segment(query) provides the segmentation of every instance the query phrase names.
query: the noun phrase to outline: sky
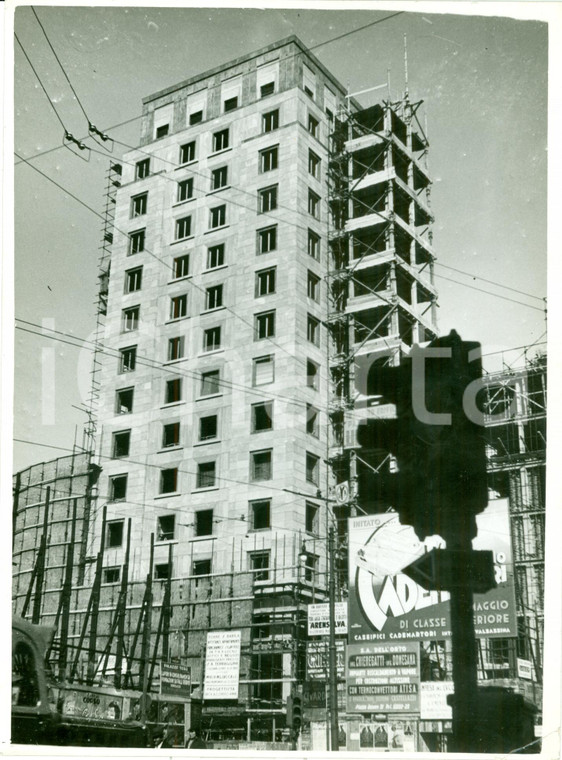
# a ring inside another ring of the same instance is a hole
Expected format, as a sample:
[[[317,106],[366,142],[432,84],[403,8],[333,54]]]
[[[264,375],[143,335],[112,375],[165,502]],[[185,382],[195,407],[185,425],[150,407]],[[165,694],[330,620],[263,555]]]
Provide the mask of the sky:
[[[138,145],[142,97],[295,33],[351,93],[386,83],[389,70],[393,98],[404,91],[404,33],[407,39],[409,92],[412,100],[423,100],[430,144],[429,167],[434,182],[431,194],[437,287],[439,294],[438,324],[441,334],[455,328],[463,339],[481,341],[488,366],[494,370],[503,360],[521,363],[522,346],[544,347],[547,245],[547,115],[548,27],[544,21],[509,19],[510,8],[526,3],[501,3],[501,16],[439,14],[440,2],[415,5],[424,11],[399,13],[402,3],[363,3],[364,10],[292,9],[33,6],[91,122],[129,146]],[[51,178],[98,214],[103,214],[108,159],[92,151],[88,162],[63,146],[63,129],[17,41],[14,48],[14,151],[44,175],[22,162],[15,165],[15,330],[14,471],[67,453],[75,439],[81,444],[86,415],[78,407],[86,402],[89,385],[89,352],[37,335],[43,325],[90,340],[94,329],[101,219],[46,178]],[[29,6],[20,6],[15,13],[15,32],[68,131],[79,138],[88,134],[87,122]],[[127,149],[115,142],[112,157],[118,159]],[[103,153],[107,152],[89,139],[85,142]]]

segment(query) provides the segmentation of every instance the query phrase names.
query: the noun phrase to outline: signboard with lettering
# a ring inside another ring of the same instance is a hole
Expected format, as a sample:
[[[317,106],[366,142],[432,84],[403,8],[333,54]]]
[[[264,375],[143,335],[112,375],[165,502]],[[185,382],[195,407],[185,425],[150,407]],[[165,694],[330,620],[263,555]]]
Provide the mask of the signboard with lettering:
[[[452,709],[447,702],[447,695],[454,693],[454,686],[452,681],[431,681],[431,682],[421,682],[420,698],[421,708],[421,719],[428,720],[445,719],[452,720]]]
[[[450,638],[451,634],[449,592],[427,591],[406,575],[400,571],[427,550],[443,543],[439,537],[431,537],[424,544],[420,543],[411,527],[400,525],[397,514],[385,513],[349,519],[349,643],[401,640],[429,640]],[[477,516],[478,534],[473,543],[473,548],[492,550],[494,557],[494,570],[497,587],[483,594],[474,594],[474,612],[475,632],[478,637],[511,637],[517,635],[516,610],[507,500],[494,500],[482,514]]]
[[[329,645],[327,641],[323,640],[321,641],[308,641],[306,656],[307,657],[306,666],[307,678],[313,680],[326,680],[329,668]],[[345,652],[346,642],[340,639],[336,640],[336,651],[337,677],[343,679],[345,675]]]
[[[349,644],[347,650],[347,711],[365,713],[406,713],[417,712],[419,708],[420,660],[418,642],[397,642],[378,644]]]
[[[530,660],[519,658],[517,658],[517,665],[518,677],[527,679],[532,681],[532,664]]]
[[[308,636],[328,635],[330,630],[329,621],[329,603],[321,603],[317,604],[308,604]],[[340,634],[345,634],[348,632],[347,603],[343,602],[335,602],[335,633]]]
[[[191,669],[188,667],[184,667],[174,664],[162,663],[160,670],[160,694],[164,696],[177,696],[189,698],[191,694]]]
[[[73,688],[66,688],[60,692],[63,716],[69,716],[80,718],[117,721],[130,717],[124,715],[124,697],[114,692],[107,693],[100,688],[77,686]]]
[[[226,699],[238,699],[239,677],[241,637],[241,630],[233,630],[231,631],[212,631],[207,633],[207,642],[206,651],[203,699],[207,700]]]

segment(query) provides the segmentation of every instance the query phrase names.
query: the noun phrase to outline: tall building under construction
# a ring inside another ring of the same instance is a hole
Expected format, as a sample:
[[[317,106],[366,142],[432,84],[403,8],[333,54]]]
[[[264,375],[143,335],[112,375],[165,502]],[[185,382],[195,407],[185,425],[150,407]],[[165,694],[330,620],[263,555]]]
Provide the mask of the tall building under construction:
[[[356,424],[376,413],[376,400],[367,395],[366,376],[371,365],[398,365],[411,346],[437,337],[427,142],[419,102],[366,93],[360,104],[294,36],[144,98],[140,145],[110,166],[101,268],[97,344],[94,362],[92,455],[72,580],[65,607],[58,602],[70,543],[71,492],[48,496],[64,501],[57,576],[42,587],[37,610],[42,622],[66,621],[69,653],[58,652],[59,677],[157,693],[164,662],[190,668],[192,697],[203,699],[203,722],[210,740],[289,742],[288,703],[304,694],[308,605],[327,601],[329,575],[336,584],[337,599],[346,599],[346,519],[389,508],[378,497],[376,479],[389,465],[387,450],[357,453]],[[238,631],[240,651],[235,691],[227,702],[209,668],[209,632]],[[32,570],[42,517],[37,516],[35,534],[16,533],[15,611],[33,607]],[[325,705],[310,696],[309,718],[325,721]],[[416,731],[416,749],[435,748]],[[45,498],[43,479],[36,500]]]

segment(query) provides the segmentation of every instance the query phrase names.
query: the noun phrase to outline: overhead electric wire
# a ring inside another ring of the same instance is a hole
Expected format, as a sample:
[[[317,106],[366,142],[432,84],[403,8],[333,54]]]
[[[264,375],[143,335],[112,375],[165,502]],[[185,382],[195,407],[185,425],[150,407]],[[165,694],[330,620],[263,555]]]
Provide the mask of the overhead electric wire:
[[[543,298],[522,291],[503,284],[499,282],[492,280],[464,271],[443,263],[439,260],[435,260],[435,265],[442,267],[466,276],[497,286],[518,294],[543,302]]]
[[[79,97],[74,88],[69,77],[56,52],[47,34],[43,25],[40,20],[34,7],[30,6],[33,13],[37,21],[53,54],[75,97],[78,104],[84,115],[89,125],[91,122],[81,102]]]
[[[42,89],[53,110],[65,132],[68,133],[68,130],[65,125],[46,89],[40,77],[32,63],[16,33],[14,33],[15,38],[19,45],[34,74]],[[57,147],[63,147],[62,145]]]
[[[22,159],[33,169],[47,179],[101,219],[105,221],[104,217],[64,188],[58,183],[25,159]],[[296,357],[294,353],[285,348],[269,336],[262,340],[267,341],[291,357],[297,363],[307,368],[307,360],[302,360]],[[225,306],[225,309],[240,320],[254,332],[255,328],[254,324],[243,317],[239,314],[230,306]],[[169,264],[163,259],[159,257],[149,249],[145,247],[143,252],[148,254],[158,262],[163,264],[169,270],[173,272],[173,265]],[[188,285],[206,295],[206,290],[191,280],[186,280]],[[113,229],[121,234],[128,239],[130,233],[123,231],[113,224]],[[320,376],[326,379],[326,376],[319,371]],[[250,209],[250,207],[240,204],[243,208]],[[303,229],[309,229],[306,227],[302,228],[298,225],[292,225]],[[267,213],[262,216],[269,216]],[[278,217],[273,217],[278,221]],[[19,154],[14,153],[20,158]],[[288,221],[287,224],[291,225]]]
[[[331,39],[325,41],[317,44],[308,48],[310,50],[314,50],[318,48],[336,41],[340,39],[351,35],[357,32],[359,32],[368,27],[373,26],[403,13],[405,13],[403,11],[397,12],[376,21],[369,23]],[[111,129],[115,129],[123,125],[139,119],[143,117],[143,113],[139,115],[119,124],[107,128],[103,131],[107,132]],[[28,158],[31,160],[57,150],[64,146],[59,145],[47,150],[40,153],[35,154]],[[89,134],[83,138],[79,138],[81,142],[91,136]],[[63,70],[66,77],[66,73],[59,60],[59,64]],[[81,107],[82,107],[77,96],[75,92],[75,95]],[[42,26],[37,17],[37,15],[34,10],[37,19],[41,26]],[[82,109],[87,119],[84,109]],[[53,49],[53,52],[57,58],[56,54]],[[67,80],[71,83],[67,76]],[[295,55],[291,57],[296,57],[296,53]],[[44,31],[45,36],[47,36]]]
[[[539,311],[544,313],[544,309],[525,303],[521,301],[509,298],[509,297],[487,291],[476,286],[446,277],[446,276],[434,273],[434,276],[439,278],[480,292],[491,296],[535,310]]]
[[[40,332],[16,325],[16,329],[27,333],[54,340],[76,348],[82,349],[89,343],[88,351],[92,352],[96,351],[112,358],[119,359],[121,355],[119,349],[113,349],[97,345],[95,341],[91,341],[59,330],[51,329],[47,332],[43,332],[44,329],[42,325],[16,317],[16,320],[25,324],[43,330]],[[273,399],[278,399],[287,403],[308,407],[310,403],[305,400],[270,392],[263,391],[256,387],[230,381],[223,379],[218,379],[217,385],[233,389],[246,391],[266,400]],[[200,380],[205,373],[200,371],[185,369],[179,369],[177,365],[158,361],[149,357],[137,354],[136,359],[138,364],[170,374],[175,377],[180,376],[193,379]],[[318,411],[329,412],[328,407],[320,407],[313,405]],[[72,340],[64,340],[68,337]]]
[[[387,16],[357,28],[341,34],[335,37],[307,48],[310,50],[314,50],[325,45],[329,44],[349,36],[365,29],[381,23],[404,13],[404,10],[399,12],[396,12]]]

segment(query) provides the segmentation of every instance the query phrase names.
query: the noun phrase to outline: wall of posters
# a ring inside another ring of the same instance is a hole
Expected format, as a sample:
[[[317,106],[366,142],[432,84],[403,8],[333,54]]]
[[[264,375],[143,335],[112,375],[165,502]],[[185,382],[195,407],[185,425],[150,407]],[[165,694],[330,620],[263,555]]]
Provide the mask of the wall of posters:
[[[349,632],[348,639],[350,643],[402,640],[432,640],[449,638],[451,634],[448,593],[425,590],[400,571],[430,548],[444,543],[435,537],[423,544],[419,542],[412,528],[400,525],[397,514],[387,513],[349,519]],[[478,535],[473,542],[473,548],[493,550],[497,588],[474,596],[474,618],[476,635],[480,637],[511,637],[517,635],[515,596],[507,500],[495,500],[477,517]]]
[[[454,693],[454,685],[452,681],[433,681],[429,682],[422,682],[420,694],[421,712],[420,717],[424,720],[447,719],[452,720],[452,708],[448,705],[447,700],[448,695]]]
[[[414,713],[419,711],[420,657],[419,642],[398,642],[385,644],[347,645],[347,711],[365,713]]]

